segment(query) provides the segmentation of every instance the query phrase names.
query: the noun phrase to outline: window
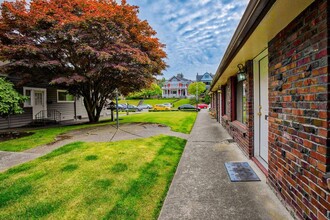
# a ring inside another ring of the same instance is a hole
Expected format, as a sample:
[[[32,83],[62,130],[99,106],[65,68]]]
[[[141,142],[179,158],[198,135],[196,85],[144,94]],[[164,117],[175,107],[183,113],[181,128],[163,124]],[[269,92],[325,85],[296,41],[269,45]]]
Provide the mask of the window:
[[[243,124],[247,124],[247,110],[246,91],[246,80],[245,80],[237,83],[236,90],[236,120],[242,122]]]
[[[35,97],[34,101],[34,105],[41,105],[45,104],[43,102],[43,92],[35,91],[34,97]]]
[[[65,90],[57,90],[57,101],[60,102],[74,102],[74,96],[70,94]]]
[[[226,102],[227,98],[226,100],[227,92],[226,86],[227,85],[223,86],[222,91],[222,115],[226,115]]]
[[[24,107],[28,107],[31,106],[31,90],[29,89],[24,89],[24,96],[28,97],[27,98],[27,99],[24,103]]]

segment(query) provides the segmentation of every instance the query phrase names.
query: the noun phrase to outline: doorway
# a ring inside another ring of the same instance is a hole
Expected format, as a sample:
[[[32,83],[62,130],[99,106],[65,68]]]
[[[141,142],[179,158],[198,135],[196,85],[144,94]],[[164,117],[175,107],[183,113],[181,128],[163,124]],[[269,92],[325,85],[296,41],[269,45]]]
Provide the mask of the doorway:
[[[33,119],[36,119],[36,114],[44,110],[47,110],[47,100],[46,96],[47,94],[46,89],[42,88],[26,87],[23,88],[23,93],[27,98],[27,99],[24,104],[24,107],[32,107],[32,111]],[[43,116],[46,117],[47,117],[47,115]],[[46,114],[46,112],[43,113]]]
[[[255,96],[254,99],[254,156],[268,171],[268,116],[269,112],[268,91],[268,51],[267,49],[264,51],[254,59],[254,92]]]

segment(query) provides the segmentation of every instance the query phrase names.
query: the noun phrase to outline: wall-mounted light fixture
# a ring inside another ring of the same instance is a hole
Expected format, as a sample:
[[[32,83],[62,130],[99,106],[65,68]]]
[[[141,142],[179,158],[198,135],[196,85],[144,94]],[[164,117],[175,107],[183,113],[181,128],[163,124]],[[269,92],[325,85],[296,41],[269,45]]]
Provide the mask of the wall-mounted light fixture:
[[[239,70],[238,69],[237,76],[237,81],[239,82],[245,80],[246,80],[246,69],[244,65],[242,64],[238,64],[237,66]]]

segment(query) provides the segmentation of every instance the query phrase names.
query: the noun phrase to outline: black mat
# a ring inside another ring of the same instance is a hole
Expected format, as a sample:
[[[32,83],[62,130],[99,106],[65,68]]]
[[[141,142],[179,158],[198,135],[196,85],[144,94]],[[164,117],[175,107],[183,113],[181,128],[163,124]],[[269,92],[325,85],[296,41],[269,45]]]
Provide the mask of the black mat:
[[[256,174],[247,162],[226,162],[225,165],[228,174],[232,182],[241,182],[256,181],[260,181],[259,177]]]

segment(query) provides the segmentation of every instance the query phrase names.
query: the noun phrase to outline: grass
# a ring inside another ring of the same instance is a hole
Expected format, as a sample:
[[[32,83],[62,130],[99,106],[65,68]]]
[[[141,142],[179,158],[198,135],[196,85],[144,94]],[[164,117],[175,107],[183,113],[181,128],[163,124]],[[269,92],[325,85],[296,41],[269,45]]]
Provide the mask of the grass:
[[[157,104],[172,103],[176,101],[177,100],[179,99],[146,99],[145,101],[144,99],[144,104],[148,104],[153,106]]]
[[[176,109],[180,106],[184,104],[190,104],[190,100],[188,99],[180,99],[179,101],[175,102],[175,107],[174,105],[173,109]]]
[[[174,105],[173,109],[177,109],[178,106],[185,104],[190,104],[190,100],[188,99],[147,99],[142,103],[146,104],[150,104],[149,105],[153,106],[157,104],[170,103],[174,103]],[[136,105],[138,104],[140,100],[120,100],[119,103],[122,104],[127,103],[131,104]]]
[[[97,124],[85,124],[79,125],[65,126],[32,130],[33,134],[32,135],[16,139],[0,142],[0,150],[5,151],[10,151],[19,152],[39,146],[47,144],[52,143],[58,135],[63,134],[70,131],[75,130],[91,127],[99,126],[103,126],[109,124],[109,121],[102,121]],[[120,123],[126,123],[143,122],[156,123],[163,124],[170,127],[174,131],[185,133],[190,133],[196,117],[196,113],[178,112],[156,112],[152,113],[132,114],[128,116],[123,116]]]
[[[197,114],[196,112],[181,112],[175,111],[177,112],[151,112],[131,115],[128,117],[122,117],[123,120],[120,121],[120,123],[125,122],[123,123],[142,122],[157,123],[166,125],[172,128],[170,129],[177,132],[179,132],[189,134],[194,124]]]
[[[172,99],[145,99],[143,103],[144,104],[148,104],[154,106],[156,104],[171,103],[177,100],[179,100],[174,98]],[[140,100],[119,100],[119,104],[123,104],[128,103],[134,105],[138,105],[138,104]]]
[[[0,150],[5,151],[11,151],[18,152],[46,144],[51,143],[55,140],[56,136],[60,135],[73,130],[81,129],[89,127],[96,126],[104,125],[104,123],[102,124],[84,124],[80,125],[62,126],[58,127],[46,128],[37,129],[29,131],[33,133],[32,135],[16,139],[0,142]]]
[[[0,219],[122,219],[157,219],[164,200],[186,142],[184,139],[161,135],[156,137],[108,143],[91,143],[75,142],[58,149],[49,154],[35,160],[10,169],[4,173],[0,173]]]

